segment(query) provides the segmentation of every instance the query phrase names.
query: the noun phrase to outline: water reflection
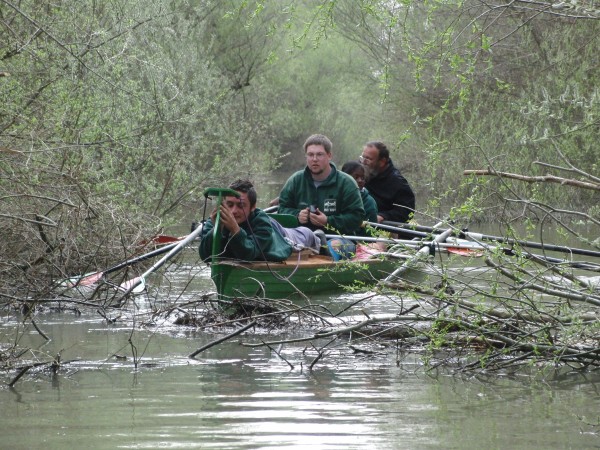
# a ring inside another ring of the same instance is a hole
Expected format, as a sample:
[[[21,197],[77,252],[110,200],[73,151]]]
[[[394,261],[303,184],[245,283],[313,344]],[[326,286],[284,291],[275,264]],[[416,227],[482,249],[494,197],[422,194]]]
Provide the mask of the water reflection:
[[[280,448],[301,449],[371,449],[594,448],[600,446],[598,424],[600,374],[540,373],[537,378],[504,376],[474,377],[449,376],[449,372],[426,372],[419,358],[402,353],[398,367],[393,350],[367,355],[344,352],[345,342],[327,350],[332,352],[311,370],[307,369],[316,352],[309,344],[285,345],[280,352],[294,367],[266,348],[242,346],[239,342],[259,342],[267,336],[247,334],[207,350],[192,360],[186,356],[219,336],[151,318],[155,308],[192,301],[212,289],[208,273],[192,256],[169,269],[169,279],[158,278],[149,284],[156,294],[138,297],[133,314],[109,325],[93,313],[79,317],[65,313],[39,315],[35,320],[53,340],[45,343],[34,329],[23,328],[20,316],[7,314],[0,319],[0,342],[18,342],[22,347],[32,347],[31,360],[49,361],[59,352],[63,361],[70,361],[56,376],[47,370],[32,370],[11,389],[5,387],[15,373],[3,375],[0,391],[0,447],[14,449],[47,448],[199,448],[232,449]],[[337,312],[363,298],[366,313],[392,313],[411,300],[398,297],[349,293],[330,300],[330,308]],[[466,276],[484,284],[485,268],[473,264]],[[289,336],[268,336],[269,340]]]
[[[575,374],[557,379],[502,378],[471,379],[424,373],[418,360],[406,357],[399,368],[389,356],[366,357],[349,356],[318,366],[312,373],[298,363],[306,359],[303,346],[283,349],[287,358],[296,364],[294,370],[267,349],[245,347],[233,342],[209,349],[194,361],[184,356],[213,337],[197,333],[184,336],[139,331],[133,337],[145,365],[135,369],[130,361],[119,361],[109,356],[122,349],[128,339],[126,329],[106,326],[91,321],[60,326],[61,317],[51,317],[45,325],[56,339],[46,351],[63,348],[65,358],[81,359],[54,378],[48,373],[38,373],[19,382],[13,390],[0,390],[0,430],[3,448],[72,448],[84,445],[93,448],[294,448],[332,449],[459,448],[592,448],[600,443],[591,426],[586,427],[580,416],[594,421],[598,408],[598,374],[585,379]]]

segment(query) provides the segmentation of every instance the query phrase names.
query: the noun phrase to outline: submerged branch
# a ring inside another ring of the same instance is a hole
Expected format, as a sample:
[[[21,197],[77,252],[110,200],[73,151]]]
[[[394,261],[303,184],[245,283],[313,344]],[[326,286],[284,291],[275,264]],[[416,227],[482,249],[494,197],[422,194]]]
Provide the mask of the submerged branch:
[[[236,336],[253,327],[257,324],[256,319],[243,327],[219,339],[213,341],[203,346],[188,356],[191,358],[195,358],[198,354],[207,349],[219,344]]]

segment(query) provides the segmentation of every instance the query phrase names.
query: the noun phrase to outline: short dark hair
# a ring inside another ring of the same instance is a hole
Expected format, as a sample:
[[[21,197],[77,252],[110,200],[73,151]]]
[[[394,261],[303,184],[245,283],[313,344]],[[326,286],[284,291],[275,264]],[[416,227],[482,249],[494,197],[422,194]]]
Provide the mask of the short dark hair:
[[[370,147],[376,148],[378,151],[378,158],[381,159],[389,160],[390,159],[390,155],[389,151],[387,147],[383,142],[379,141],[370,141],[365,144],[365,146]]]
[[[344,163],[341,169],[344,173],[350,174],[354,173],[357,169],[363,171],[361,172],[365,173],[365,169],[364,166],[357,161],[349,161],[345,163]]]
[[[252,183],[248,180],[239,179],[229,185],[229,188],[239,192],[247,194],[248,199],[250,203],[250,207],[255,207],[257,200],[257,194],[254,188]]]
[[[320,134],[314,134],[307,138],[303,146],[305,153],[308,146],[313,145],[320,145],[324,147],[326,153],[331,154],[332,148],[333,146],[331,140],[324,135]]]

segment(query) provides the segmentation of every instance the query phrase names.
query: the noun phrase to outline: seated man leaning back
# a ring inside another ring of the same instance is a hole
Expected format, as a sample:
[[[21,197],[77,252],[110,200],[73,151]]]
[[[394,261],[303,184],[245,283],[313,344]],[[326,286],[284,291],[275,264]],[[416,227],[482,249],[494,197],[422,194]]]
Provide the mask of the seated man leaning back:
[[[332,161],[332,142],[324,135],[317,134],[309,137],[303,145],[306,159],[306,168],[295,173],[286,181],[279,197],[279,213],[295,215],[301,224],[313,230],[320,230],[332,234],[351,235],[360,227],[365,213],[357,184],[351,176],[338,170]],[[342,258],[350,258],[355,252],[355,246],[353,242],[341,236],[331,239],[328,243],[332,255],[335,260]]]
[[[226,196],[220,209],[221,243],[218,256],[249,261],[263,260],[270,261],[285,261],[291,254],[294,246],[308,247],[318,252],[320,244],[319,238],[307,227],[285,228],[276,223],[263,211],[256,207],[257,194],[251,182],[246,180],[238,180],[228,187],[238,192],[240,197]],[[200,256],[204,261],[211,257],[212,250],[214,223],[216,219],[217,210],[215,209],[203,227],[199,249]]]

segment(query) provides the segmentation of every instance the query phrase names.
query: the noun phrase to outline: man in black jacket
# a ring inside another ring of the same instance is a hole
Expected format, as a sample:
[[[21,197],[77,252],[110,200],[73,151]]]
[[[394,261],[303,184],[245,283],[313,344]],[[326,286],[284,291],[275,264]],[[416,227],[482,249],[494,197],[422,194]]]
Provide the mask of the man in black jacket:
[[[365,144],[360,161],[366,167],[368,174],[366,188],[377,203],[378,211],[378,222],[388,221],[399,222],[408,222],[415,208],[415,196],[408,182],[394,166],[390,158],[389,151],[383,142],[372,141]]]

